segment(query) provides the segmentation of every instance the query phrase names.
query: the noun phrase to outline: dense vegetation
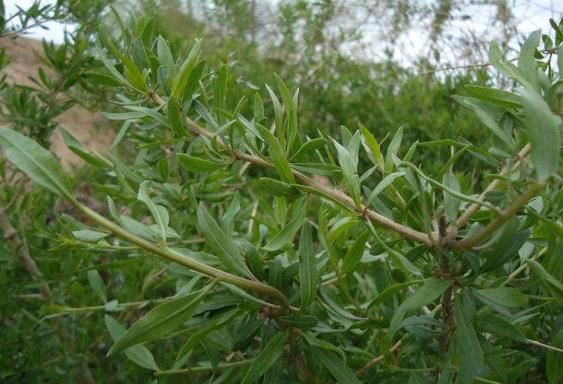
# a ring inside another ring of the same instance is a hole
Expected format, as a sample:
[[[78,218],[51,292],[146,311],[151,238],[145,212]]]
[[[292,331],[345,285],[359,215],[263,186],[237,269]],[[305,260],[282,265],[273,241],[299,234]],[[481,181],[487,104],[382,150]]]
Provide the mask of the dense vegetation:
[[[563,109],[563,23],[552,21],[549,33],[533,32],[524,42],[517,57],[508,59],[497,42],[490,42],[487,64],[464,71],[442,72],[426,58],[406,69],[389,58],[381,62],[362,60],[333,47],[353,40],[345,32],[335,44],[329,33],[338,2],[281,2],[279,9],[280,38],[259,42],[258,28],[248,9],[256,2],[214,1],[215,24],[193,13],[178,13],[170,2],[146,2],[130,15],[103,2],[61,1],[56,6],[36,7],[19,12],[19,31],[46,20],[67,20],[78,25],[61,46],[44,43],[46,63],[54,73],[38,72],[33,88],[3,81],[0,136],[0,229],[5,240],[0,243],[1,324],[0,377],[4,382],[96,382],[297,383],[559,383],[563,377],[563,242],[560,152]],[[103,111],[119,132],[106,154],[91,152],[55,122],[56,117],[77,103]],[[48,136],[60,128],[67,146],[88,164],[74,173],[65,173],[49,149]],[[438,1],[432,37],[437,43],[449,1]],[[17,36],[2,17],[2,39]],[[393,17],[396,32],[403,25]],[[393,16],[409,15],[401,8]]]

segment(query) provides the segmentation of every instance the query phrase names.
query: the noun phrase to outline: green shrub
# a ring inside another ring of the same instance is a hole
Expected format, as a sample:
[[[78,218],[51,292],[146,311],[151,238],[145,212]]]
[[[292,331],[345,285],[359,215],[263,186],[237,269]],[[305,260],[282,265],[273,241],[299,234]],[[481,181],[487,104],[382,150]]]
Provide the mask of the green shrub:
[[[484,126],[472,143],[457,135],[404,145],[409,132],[400,127],[383,144],[370,125],[342,127],[337,141],[332,132],[304,135],[300,123],[299,91],[288,87],[279,76],[262,92],[240,97],[233,80],[236,76],[228,65],[208,66],[200,53],[202,43],[198,40],[186,55],[173,48],[143,18],[130,30],[124,28],[118,42],[102,32],[97,53],[107,72],[97,74],[115,84],[116,111],[105,113],[106,118],[124,122],[108,156],[88,152],[69,137],[69,147],[105,176],[95,188],[107,201],[107,212],[98,212],[78,198],[54,157],[37,143],[12,129],[0,127],[0,143],[6,157],[40,186],[72,204],[88,224],[68,220],[59,240],[65,245],[118,255],[88,267],[88,289],[103,305],[51,306],[43,309],[48,316],[82,313],[105,313],[105,324],[114,343],[103,350],[111,357],[120,353],[164,382],[182,374],[194,382],[474,383],[558,382],[562,376],[562,263],[560,139],[561,133],[561,69],[543,59],[562,57],[561,32],[557,29],[556,50],[540,47],[541,33],[535,32],[526,41],[516,64],[505,60],[496,43],[491,44],[490,59],[498,71],[518,84],[514,92],[491,87],[469,86],[455,99],[471,110]],[[132,271],[123,284],[140,288],[143,301],[121,293],[122,279],[105,273],[130,263],[140,263],[151,268]],[[450,154],[440,163],[428,154],[443,149]],[[472,161],[460,162],[462,156],[471,156]]]

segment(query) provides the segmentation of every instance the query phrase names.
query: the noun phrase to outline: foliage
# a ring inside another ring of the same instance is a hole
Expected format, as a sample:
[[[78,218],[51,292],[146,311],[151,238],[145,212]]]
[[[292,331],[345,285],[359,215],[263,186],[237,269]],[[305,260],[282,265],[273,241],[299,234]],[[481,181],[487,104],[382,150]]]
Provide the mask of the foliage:
[[[516,64],[506,59],[495,41],[490,45],[490,60],[496,70],[515,84],[514,90],[480,85],[465,86],[454,100],[469,111],[483,125],[475,136],[454,121],[445,122],[441,136],[413,142],[408,127],[398,127],[385,139],[369,120],[346,119],[339,131],[308,128],[319,120],[300,99],[320,88],[303,81],[304,94],[275,74],[268,86],[252,90],[237,83],[237,65],[206,60],[205,42],[194,41],[187,53],[159,34],[150,18],[141,18],[117,31],[101,31],[94,61],[104,63],[95,73],[111,90],[115,106],[105,116],[122,124],[109,155],[90,154],[75,139],[66,141],[100,176],[91,186],[108,207],[94,209],[95,201],[80,199],[52,154],[33,139],[11,128],[0,128],[0,143],[5,157],[35,182],[74,207],[78,221],[65,216],[57,226],[59,252],[80,253],[85,265],[63,267],[83,273],[70,297],[76,301],[46,305],[40,313],[48,319],[91,319],[86,331],[99,336],[102,323],[109,329],[100,350],[112,359],[123,357],[145,370],[137,376],[167,382],[182,374],[194,382],[474,383],[558,382],[562,374],[561,314],[563,290],[561,206],[561,81],[563,49],[560,26],[554,23],[555,40],[536,32],[525,41]],[[434,105],[421,83],[441,94],[450,92],[449,78],[440,85],[406,74],[404,97],[420,92]],[[363,93],[341,96],[342,83],[325,94],[328,99],[351,97],[358,112]],[[358,82],[371,78],[366,65],[353,66]],[[428,117],[430,123],[448,108],[437,102],[439,112]],[[119,380],[135,380],[125,368]],[[332,79],[322,74],[320,87]]]

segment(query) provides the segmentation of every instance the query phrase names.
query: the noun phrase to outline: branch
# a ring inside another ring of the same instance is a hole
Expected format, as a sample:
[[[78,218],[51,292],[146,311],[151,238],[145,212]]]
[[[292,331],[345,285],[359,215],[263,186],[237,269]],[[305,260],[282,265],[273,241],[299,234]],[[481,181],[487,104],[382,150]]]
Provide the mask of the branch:
[[[471,248],[476,245],[496,231],[499,227],[505,223],[518,212],[519,209],[524,205],[540,191],[544,188],[543,184],[536,183],[513,201],[511,205],[507,208],[484,228],[476,234],[461,240],[455,241],[450,241],[446,243],[450,249],[461,250]]]
[[[405,237],[423,244],[429,247],[433,247],[433,242],[426,233],[421,232],[400,224],[370,209],[364,205],[357,206],[351,197],[343,192],[330,187],[323,186],[313,179],[294,169],[291,169],[291,174],[304,185],[311,187],[334,200],[346,206],[361,216],[368,218],[373,222],[398,233]],[[188,126],[194,134],[206,137],[210,139],[215,139],[217,143],[229,152],[236,158],[266,168],[273,168],[272,164],[266,160],[260,157],[235,150],[223,141],[220,137],[204,128],[188,117],[187,116],[186,121]],[[166,102],[161,97],[154,93],[150,95],[154,102],[162,106],[166,106]]]
[[[480,195],[477,200],[478,200],[482,203],[475,203],[468,207],[464,213],[460,216],[455,224],[456,229],[465,226],[471,218],[480,208],[482,206],[487,194],[496,188],[500,181],[501,180],[497,178],[490,183],[487,187]],[[523,147],[516,157],[516,161],[511,168],[508,164],[504,166],[500,173],[500,176],[506,176],[515,171],[529,154],[531,149],[531,145],[529,143]],[[455,233],[455,231],[447,231],[450,233]]]
[[[49,302],[51,297],[51,292],[47,282],[42,282],[43,276],[34,259],[31,257],[27,243],[20,238],[15,229],[11,224],[4,208],[0,207],[0,228],[4,234],[4,238],[11,246],[14,251],[21,259],[24,267],[31,276],[32,280],[41,282],[39,289],[43,300]]]
[[[379,363],[384,360],[385,356],[387,353],[391,353],[397,350],[401,345],[404,338],[395,343],[388,351],[388,352],[375,357],[371,360],[363,367],[355,372],[358,376],[365,372],[367,370],[373,367]]]
[[[71,202],[87,216],[94,221],[114,234],[147,251],[157,255],[169,261],[182,265],[195,271],[216,279],[220,281],[230,283],[241,288],[269,296],[281,304],[282,307],[289,308],[289,304],[286,297],[278,290],[271,286],[255,280],[246,279],[215,268],[187,257],[179,253],[168,247],[156,245],[148,241],[129,232],[125,229],[102,216],[88,207],[82,204],[72,197]]]

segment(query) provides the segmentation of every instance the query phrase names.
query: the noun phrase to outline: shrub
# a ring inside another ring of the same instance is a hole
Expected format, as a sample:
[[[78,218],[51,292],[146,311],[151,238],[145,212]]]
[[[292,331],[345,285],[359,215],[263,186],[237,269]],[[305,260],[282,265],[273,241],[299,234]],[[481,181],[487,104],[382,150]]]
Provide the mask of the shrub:
[[[131,30],[123,29],[118,43],[102,32],[98,54],[107,71],[97,76],[117,86],[115,102],[121,109],[104,115],[123,124],[109,156],[90,153],[69,137],[69,147],[107,177],[96,189],[108,199],[106,216],[79,200],[54,157],[37,143],[10,128],[0,128],[0,142],[6,157],[40,186],[74,205],[90,224],[74,223],[64,236],[75,245],[101,252],[130,249],[133,261],[154,255],[153,270],[144,278],[143,287],[161,283],[159,298],[128,303],[109,297],[100,267],[87,272],[92,290],[104,304],[83,311],[105,311],[105,324],[114,342],[106,353],[123,355],[163,380],[172,375],[186,375],[196,382],[382,382],[445,383],[557,381],[561,378],[562,327],[561,206],[560,144],[561,126],[561,69],[550,66],[562,48],[559,28],[555,44],[558,48],[539,48],[542,34],[533,32],[522,48],[517,64],[505,60],[497,44],[491,43],[490,58],[496,69],[517,84],[515,91],[472,85],[457,100],[474,112],[485,128],[483,141],[495,140],[494,151],[460,139],[446,139],[403,145],[403,128],[399,128],[384,146],[366,126],[342,128],[339,141],[325,133],[313,138],[302,134],[299,127],[299,90],[291,90],[278,76],[263,94],[240,98],[231,89],[234,76],[226,64],[210,68],[200,56],[201,42],[197,40],[186,56],[175,51],[142,20]],[[414,160],[419,152],[433,151],[447,147],[451,153],[445,164],[426,164]],[[80,307],[50,307],[50,314],[80,312]],[[499,167],[495,173],[482,174],[483,165]],[[460,163],[461,156],[471,156],[477,161]],[[134,159],[119,154],[134,151]],[[131,315],[129,308],[142,308]]]

